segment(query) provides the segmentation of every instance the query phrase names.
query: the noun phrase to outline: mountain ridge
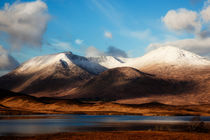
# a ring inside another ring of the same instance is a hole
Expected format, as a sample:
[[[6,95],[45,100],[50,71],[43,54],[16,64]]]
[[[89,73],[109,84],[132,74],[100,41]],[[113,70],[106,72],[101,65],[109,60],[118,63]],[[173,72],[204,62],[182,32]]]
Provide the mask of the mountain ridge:
[[[116,100],[121,99],[132,98],[126,95],[126,93],[132,91],[133,93],[132,97],[135,98],[139,97],[138,92],[142,95],[147,96],[147,94],[151,96],[160,88],[164,93],[167,91],[167,93],[176,91],[172,86],[178,86],[182,90],[185,88],[178,84],[184,82],[193,83],[197,87],[198,91],[193,91],[195,93],[200,95],[201,91],[203,96],[208,97],[210,88],[207,83],[210,83],[208,79],[210,65],[210,61],[193,53],[172,47],[165,47],[154,50],[139,58],[127,58],[107,56],[93,57],[85,57],[76,55],[70,52],[53,54],[51,55],[35,57],[27,61],[13,71],[6,75],[0,77],[0,88],[8,89],[17,92],[26,93],[38,97],[59,97],[79,98],[83,97],[78,94],[79,92],[84,93],[86,99],[89,91],[95,98],[98,93],[100,95],[101,88],[105,88],[108,90],[103,90],[104,95],[106,95],[108,100],[115,97],[106,94],[114,94],[113,92],[121,93],[123,97],[116,95]],[[93,80],[93,85],[97,85],[95,88],[86,86]],[[108,76],[104,76],[104,73],[112,73],[114,68],[115,73]],[[136,73],[137,71],[146,77],[142,78]],[[157,90],[149,90],[155,85],[157,85]],[[186,87],[186,93],[191,90],[187,87]],[[160,86],[162,82],[162,86],[166,85],[167,89]],[[138,82],[141,86],[141,91],[138,87]],[[118,85],[113,88],[111,84]],[[143,94],[144,88],[148,90]],[[107,81],[111,81],[108,83],[103,83]],[[116,80],[121,77],[120,81]],[[143,81],[135,79],[143,79]],[[122,89],[125,91],[119,90],[117,89]],[[203,95],[205,91],[206,95]]]

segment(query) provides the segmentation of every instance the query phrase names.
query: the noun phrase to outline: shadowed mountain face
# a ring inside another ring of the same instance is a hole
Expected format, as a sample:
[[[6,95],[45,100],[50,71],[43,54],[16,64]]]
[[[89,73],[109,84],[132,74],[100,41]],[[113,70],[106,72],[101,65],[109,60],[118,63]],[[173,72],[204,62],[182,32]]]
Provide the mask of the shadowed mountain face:
[[[68,98],[77,98],[84,99],[112,101],[114,100],[134,98],[145,97],[149,97],[155,95],[180,94],[193,91],[196,84],[192,81],[182,81],[170,79],[166,79],[156,78],[155,75],[148,74],[140,71],[136,69],[128,67],[122,67],[120,68],[116,68],[105,71],[88,82],[83,86],[76,90],[75,91],[75,92],[68,96],[65,97]]]

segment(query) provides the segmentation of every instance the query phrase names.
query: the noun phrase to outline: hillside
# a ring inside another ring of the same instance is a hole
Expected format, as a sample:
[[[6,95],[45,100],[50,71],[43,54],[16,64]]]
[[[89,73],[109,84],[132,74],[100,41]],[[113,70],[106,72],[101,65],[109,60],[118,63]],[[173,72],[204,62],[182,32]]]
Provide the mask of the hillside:
[[[149,97],[155,95],[171,95],[175,94],[179,95],[183,93],[189,93],[195,89],[193,88],[197,85],[192,81],[180,81],[172,79],[165,79],[157,78],[153,75],[146,73],[140,71],[136,69],[128,67],[119,67],[121,68],[116,68],[108,70],[95,77],[79,88],[69,95],[67,94],[68,95],[64,98],[71,98],[91,100],[98,100],[113,101],[121,99],[125,99],[145,97]]]

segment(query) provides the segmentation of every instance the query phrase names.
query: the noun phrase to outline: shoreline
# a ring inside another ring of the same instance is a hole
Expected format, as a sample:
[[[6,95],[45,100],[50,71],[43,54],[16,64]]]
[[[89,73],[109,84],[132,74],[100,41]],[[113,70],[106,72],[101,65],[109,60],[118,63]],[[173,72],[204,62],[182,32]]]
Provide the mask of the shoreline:
[[[73,111],[67,112],[63,111],[59,112],[36,112],[30,111],[14,110],[8,110],[4,111],[0,111],[0,115],[45,115],[62,114],[79,115],[128,115],[145,116],[209,116],[209,114],[205,115],[201,115],[197,113],[193,114],[194,113],[188,114],[189,113],[184,114],[186,113],[174,114],[176,115],[168,113],[164,114],[163,115],[160,111],[160,113],[155,113],[151,115],[145,115],[141,113],[132,113],[126,112],[110,111]]]

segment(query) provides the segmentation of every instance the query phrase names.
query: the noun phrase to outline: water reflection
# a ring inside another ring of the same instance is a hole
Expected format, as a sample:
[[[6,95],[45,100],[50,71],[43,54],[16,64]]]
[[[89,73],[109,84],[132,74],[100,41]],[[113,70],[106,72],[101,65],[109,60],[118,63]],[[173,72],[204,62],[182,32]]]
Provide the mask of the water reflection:
[[[174,117],[152,116],[123,116],[113,115],[109,116],[105,115],[18,115],[8,116],[0,115],[0,135],[29,135],[40,134],[53,133],[64,132],[87,131],[106,131],[129,130],[152,130],[157,128],[157,126],[162,128],[166,128],[171,130],[176,131],[183,129],[189,125],[194,116],[178,116]],[[200,117],[201,121],[204,121],[205,123],[209,123],[210,117]]]

